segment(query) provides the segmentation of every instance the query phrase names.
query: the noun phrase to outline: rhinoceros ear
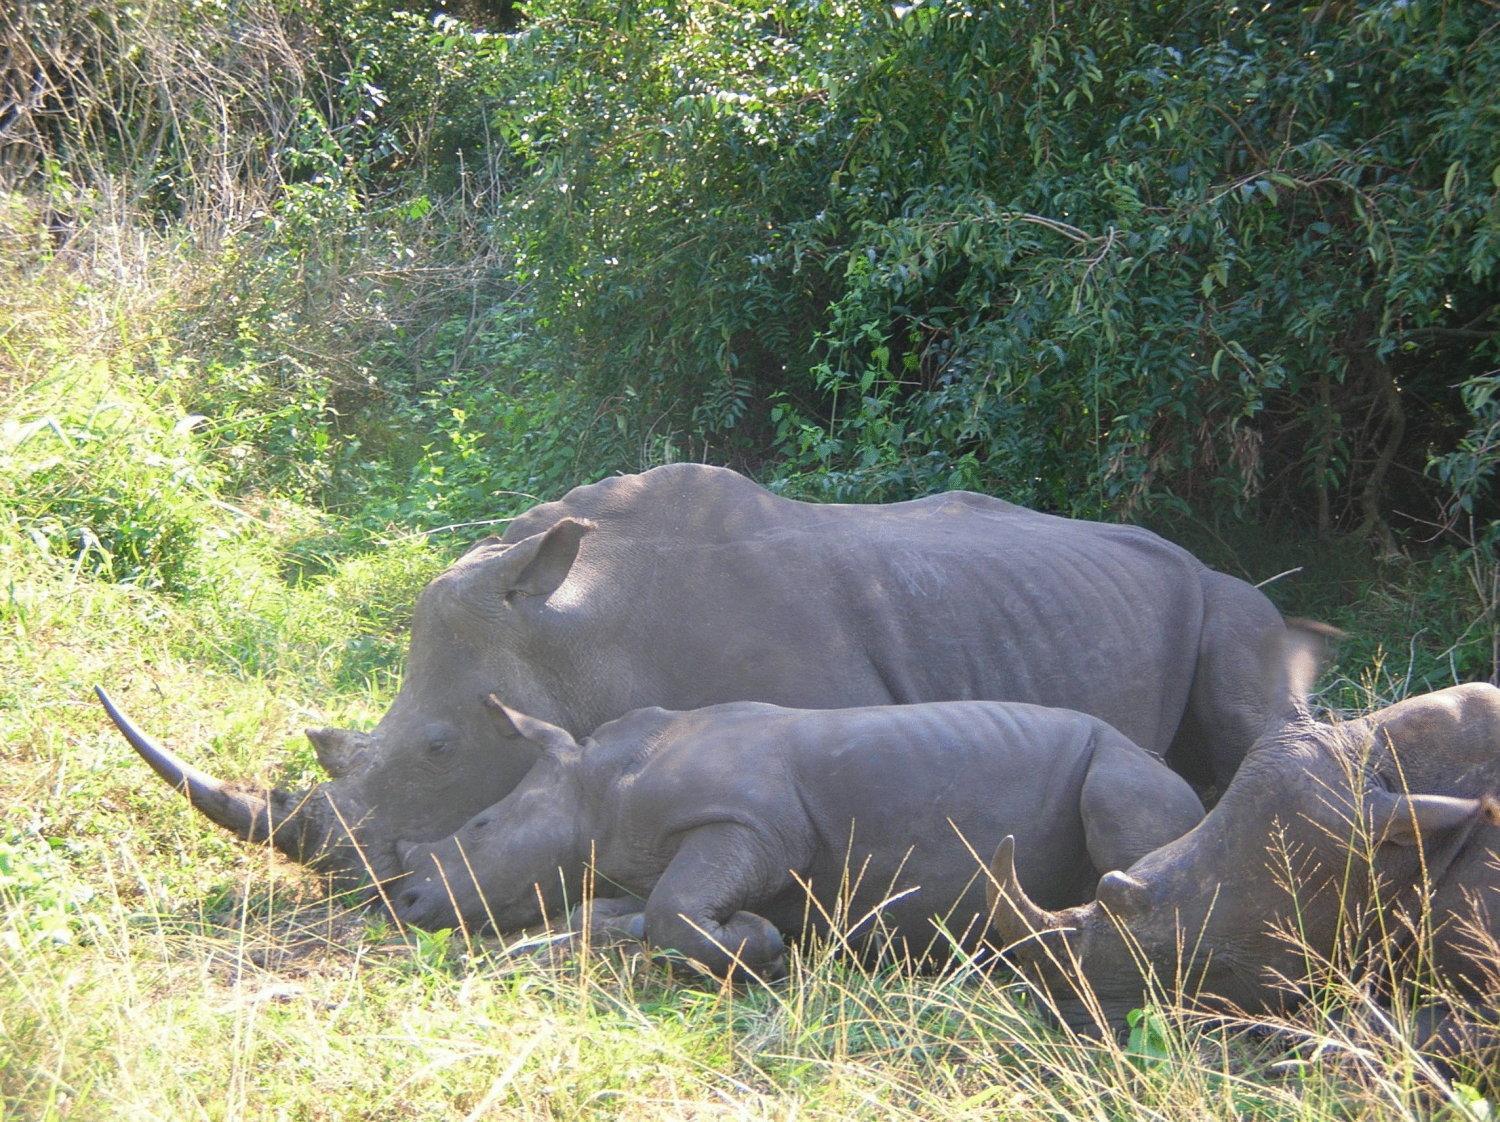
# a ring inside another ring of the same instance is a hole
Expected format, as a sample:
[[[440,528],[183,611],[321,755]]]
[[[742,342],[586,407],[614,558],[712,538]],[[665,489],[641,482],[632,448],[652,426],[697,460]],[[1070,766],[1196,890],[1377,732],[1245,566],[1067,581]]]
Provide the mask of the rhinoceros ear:
[[[494,693],[485,696],[484,704],[505,736],[523,738],[546,751],[576,747],[576,742],[566,730],[542,720],[527,715],[505,705]]]
[[[1475,821],[1482,815],[1493,824],[1500,824],[1500,803],[1493,798],[1474,799],[1422,794],[1399,794],[1376,789],[1366,795],[1366,808],[1374,839],[1404,846],[1414,845],[1420,837],[1426,837],[1463,826]]]
[[[548,596],[558,588],[566,578],[576,558],[582,538],[593,528],[593,523],[565,517],[547,530],[518,541],[497,558],[495,577],[503,594],[516,593],[531,596]]]

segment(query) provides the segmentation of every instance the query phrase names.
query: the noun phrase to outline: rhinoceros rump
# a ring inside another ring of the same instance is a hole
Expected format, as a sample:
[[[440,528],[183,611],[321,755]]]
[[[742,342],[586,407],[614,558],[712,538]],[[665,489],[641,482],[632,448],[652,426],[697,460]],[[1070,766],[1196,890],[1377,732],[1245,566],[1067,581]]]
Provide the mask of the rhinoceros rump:
[[[501,750],[482,700],[490,693],[577,736],[642,705],[686,710],[739,699],[822,708],[963,699],[1013,700],[1076,709],[1106,720],[1143,747],[1224,782],[1264,722],[1264,704],[1252,680],[1263,635],[1281,620],[1264,595],[1145,530],[1037,514],[997,499],[959,492],[888,505],[809,504],[781,498],[727,469],[685,464],[602,481],[527,511],[432,581],[417,601],[405,681],[374,731],[308,730],[331,779],[308,792],[241,794],[200,776],[193,804],[243,837],[264,837],[263,818],[293,857],[327,868],[387,877],[400,870],[394,841],[442,839],[516,786],[527,763]],[[183,768],[157,752],[155,764],[176,785]]]
[[[394,888],[397,916],[422,927],[518,928],[576,901],[589,866],[615,926],[639,927],[649,943],[678,950],[723,976],[734,956],[762,977],[781,972],[782,937],[842,914],[841,940],[865,947],[890,937],[901,955],[917,962],[947,950],[934,921],[970,949],[985,932],[983,873],[975,856],[1012,831],[1028,841],[1027,884],[1053,904],[1086,900],[1101,872],[1122,867],[1201,820],[1203,807],[1185,780],[1108,725],[1081,713],[1015,703],[957,702],[803,711],[741,701],[689,712],[643,709],[604,725],[580,746],[566,731],[495,705],[510,751],[537,762],[511,794],[444,841],[407,847],[402,858],[414,874]],[[879,909],[880,935],[872,941],[870,916]]]
[[[1055,911],[1029,900],[1012,869],[1017,842],[1002,843],[993,861],[994,899],[1004,898],[992,921],[1002,941],[1013,942],[1061,1000],[1063,1016],[1083,1025],[1091,1018],[1074,998],[1085,980],[1113,1025],[1144,998],[1143,966],[1166,986],[1178,977],[1206,1000],[1257,1013],[1296,1002],[1309,960],[1333,958],[1340,941],[1367,924],[1366,944],[1382,958],[1410,952],[1412,929],[1432,930],[1436,970],[1447,982],[1476,993],[1483,989],[1471,951],[1500,936],[1500,809],[1490,796],[1500,790],[1500,690],[1484,683],[1456,686],[1403,701],[1368,716],[1338,725],[1315,721],[1305,705],[1304,673],[1294,673],[1286,721],[1257,742],[1219,802],[1198,826],[1127,868],[1101,877],[1093,903]]]

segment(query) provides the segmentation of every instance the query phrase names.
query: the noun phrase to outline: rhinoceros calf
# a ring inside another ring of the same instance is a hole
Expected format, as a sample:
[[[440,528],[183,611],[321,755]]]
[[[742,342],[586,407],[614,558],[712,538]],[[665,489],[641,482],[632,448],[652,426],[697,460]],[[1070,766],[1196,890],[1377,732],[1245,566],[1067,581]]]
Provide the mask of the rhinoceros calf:
[[[782,968],[782,936],[837,912],[853,924],[879,905],[884,930],[920,958],[935,940],[934,918],[970,947],[984,932],[984,874],[971,846],[985,853],[1006,832],[1027,838],[1030,855],[1022,873],[1033,893],[1057,904],[1086,899],[1101,872],[1122,867],[1198,822],[1203,806],[1185,781],[1109,725],[1077,712],[1020,704],[969,702],[804,711],[742,701],[683,713],[644,708],[603,726],[580,744],[563,730],[493,703],[508,751],[536,761],[515,791],[446,840],[402,849],[411,877],[394,890],[396,914],[418,926],[520,927],[577,898],[589,862],[602,908],[617,926],[635,926],[651,944],[675,949],[722,975],[734,957],[763,977]],[[805,883],[818,903],[810,909]]]
[[[683,463],[589,485],[528,511],[433,580],[418,599],[405,677],[392,706],[370,734],[328,728],[308,732],[332,780],[305,792],[237,789],[195,770],[110,712],[151,766],[210,818],[248,840],[267,841],[296,860],[384,880],[399,869],[394,841],[442,839],[519,783],[526,761],[497,758],[482,700],[489,692],[578,736],[645,704],[687,709],[744,699],[815,709],[979,698],[1073,708],[1103,719],[1149,750],[1224,783],[1264,722],[1263,700],[1251,685],[1263,636],[1282,624],[1269,600],[1249,584],[1208,569],[1184,550],[1141,528],[1056,518],[982,495],[958,492],[884,505],[812,504],[781,498],[727,469]]]
[[[1479,994],[1486,970],[1500,969],[1494,950],[1500,930],[1500,808],[1491,797],[1500,790],[1500,690],[1486,684],[1460,685],[1409,699],[1359,719],[1335,725],[1314,720],[1305,703],[1312,659],[1304,641],[1283,673],[1287,696],[1285,721],[1258,741],[1217,805],[1195,828],[1123,870],[1102,877],[1094,902],[1060,911],[1030,900],[1011,862],[1024,859],[1025,840],[1003,841],[994,858],[992,900],[1005,897],[992,919],[1001,941],[1013,943],[1061,998],[1064,1018],[1081,1023],[1089,1019],[1074,997],[1085,980],[1115,1027],[1143,997],[1142,965],[1167,984],[1180,977],[1206,998],[1255,1013],[1296,1002],[1307,972],[1306,951],[1326,961],[1358,929],[1377,958],[1410,954],[1416,926],[1431,926],[1437,973],[1450,984]]]

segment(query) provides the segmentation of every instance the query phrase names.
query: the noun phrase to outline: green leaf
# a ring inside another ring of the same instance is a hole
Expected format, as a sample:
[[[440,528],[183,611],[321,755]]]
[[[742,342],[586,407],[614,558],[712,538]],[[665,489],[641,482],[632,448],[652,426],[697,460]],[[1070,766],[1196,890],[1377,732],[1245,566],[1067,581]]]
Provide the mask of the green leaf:
[[[1126,1016],[1129,1032],[1126,1051],[1147,1067],[1159,1066],[1170,1059],[1171,1053],[1167,1026],[1160,1012],[1153,1007],[1132,1009]]]
[[[1451,1084],[1454,1093],[1459,1101],[1461,1109],[1466,1116],[1479,1122],[1488,1122],[1495,1117],[1492,1106],[1485,1096],[1476,1088],[1466,1083],[1456,1081]]]

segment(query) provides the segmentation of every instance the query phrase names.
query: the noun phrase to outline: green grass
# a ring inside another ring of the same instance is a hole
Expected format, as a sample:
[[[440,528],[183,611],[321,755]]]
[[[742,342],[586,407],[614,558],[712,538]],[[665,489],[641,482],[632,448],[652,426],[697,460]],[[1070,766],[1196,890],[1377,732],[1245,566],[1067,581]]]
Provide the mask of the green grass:
[[[0,726],[0,1092],[10,1117],[34,1119],[850,1118],[1480,1118],[1399,1034],[1309,1010],[1271,1042],[1219,1030],[1171,1007],[1146,1019],[1130,1046],[1097,1043],[1045,1027],[1017,988],[963,968],[935,978],[863,970],[817,947],[795,957],[790,981],[774,989],[719,990],[674,979],[630,948],[550,958],[510,952],[496,941],[403,932],[327,896],[318,880],[264,852],[242,848],[202,821],[134,759],[91,699],[90,686],[103,681],[164,740],[225,776],[310,779],[314,765],[299,728],[326,721],[368,725],[389,701],[400,665],[401,631],[417,589],[447,558],[425,538],[348,543],[315,567],[296,563],[307,541],[338,532],[329,515],[268,494],[221,497],[211,462],[113,343],[97,354],[81,347],[45,377],[11,383],[3,464]],[[186,527],[180,538],[145,538],[125,573],[114,550],[70,549],[46,520],[108,527],[149,499]],[[67,486],[30,488],[39,464],[58,458],[59,428],[74,441]],[[1404,688],[1399,676],[1366,666],[1372,697]],[[1333,989],[1333,1006],[1358,1005],[1360,990]]]

